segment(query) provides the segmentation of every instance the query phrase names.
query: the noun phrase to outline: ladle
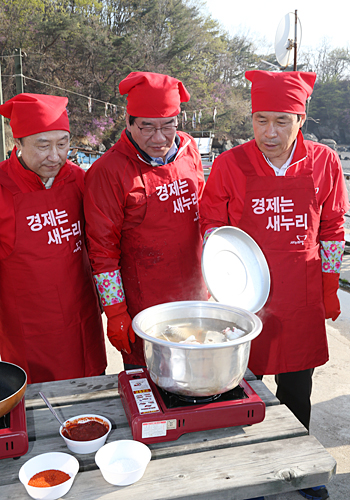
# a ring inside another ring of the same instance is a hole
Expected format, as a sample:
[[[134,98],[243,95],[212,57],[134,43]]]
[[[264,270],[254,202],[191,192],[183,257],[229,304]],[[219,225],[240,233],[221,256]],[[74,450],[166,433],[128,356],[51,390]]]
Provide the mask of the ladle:
[[[70,436],[70,432],[69,430],[64,424],[61,420],[58,415],[49,402],[45,396],[42,392],[39,392],[39,394],[51,412],[58,421],[62,427],[63,428],[64,428],[69,436]]]

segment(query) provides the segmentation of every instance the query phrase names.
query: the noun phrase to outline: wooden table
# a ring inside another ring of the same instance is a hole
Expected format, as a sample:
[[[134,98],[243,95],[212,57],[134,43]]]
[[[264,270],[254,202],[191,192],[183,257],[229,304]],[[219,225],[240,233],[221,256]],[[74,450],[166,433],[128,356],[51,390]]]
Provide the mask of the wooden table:
[[[249,426],[242,426],[185,434],[176,441],[149,445],[152,452],[152,458],[143,477],[133,485],[125,487],[112,486],[104,480],[94,461],[94,454],[84,455],[75,455],[80,464],[80,470],[65,500],[92,500],[96,499],[111,500],[191,500],[241,500],[259,496],[279,493],[328,483],[335,472],[336,464],[334,459],[313,436],[308,435],[306,430],[285,406],[281,405],[263,383],[247,372],[246,379],[266,404],[266,416],[263,422]],[[18,478],[18,472],[22,464],[32,457],[45,452],[58,451],[70,453],[58,433],[59,425],[37,393],[42,390],[63,420],[79,414],[94,413],[106,416],[114,425],[107,442],[132,437],[117,389],[117,374],[89,378],[29,385],[26,392],[26,409],[29,440],[29,451],[25,456],[15,460],[11,458],[0,460],[0,500],[25,500],[29,498]]]

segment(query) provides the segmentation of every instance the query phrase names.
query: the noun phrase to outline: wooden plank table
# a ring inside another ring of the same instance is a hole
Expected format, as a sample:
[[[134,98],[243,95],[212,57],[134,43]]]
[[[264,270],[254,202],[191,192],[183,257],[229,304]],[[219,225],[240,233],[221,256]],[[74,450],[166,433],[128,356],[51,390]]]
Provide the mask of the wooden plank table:
[[[307,431],[287,408],[278,401],[262,382],[257,380],[248,370],[245,378],[266,404],[266,416],[263,422],[249,426],[240,426],[185,434],[175,441],[148,445],[152,452],[152,458],[143,477],[135,484],[125,487],[112,486],[104,480],[94,461],[94,454],[84,455],[75,455],[80,464],[80,469],[71,489],[64,497],[65,500],[173,500],[241,500],[259,496],[275,494],[328,483],[335,472],[336,464],[334,459],[313,436],[308,435]],[[26,393],[26,410],[29,440],[29,452],[18,459],[0,459],[0,500],[25,500],[29,498],[18,478],[18,471],[24,462],[39,454],[54,451],[70,452],[58,432],[59,425],[38,394],[42,390],[63,420],[83,413],[96,413],[106,416],[114,425],[107,442],[122,439],[133,439],[118,392],[117,374],[104,376],[28,385]]]

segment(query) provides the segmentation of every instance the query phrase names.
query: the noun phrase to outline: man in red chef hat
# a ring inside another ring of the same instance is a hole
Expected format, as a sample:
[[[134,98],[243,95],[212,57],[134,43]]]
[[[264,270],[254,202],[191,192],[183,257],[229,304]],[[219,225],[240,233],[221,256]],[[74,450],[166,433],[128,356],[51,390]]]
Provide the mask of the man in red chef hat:
[[[66,109],[68,99],[64,97],[26,93],[17,95],[0,106],[0,114],[10,119],[15,145],[10,158],[0,163],[0,355],[2,360],[21,366],[26,372],[30,383],[99,375],[106,369],[106,357],[101,315],[84,240],[84,225],[82,200],[84,187],[84,171],[67,159],[70,137],[69,121]]]
[[[265,254],[271,273],[271,291],[266,304],[258,314],[263,321],[263,329],[260,335],[252,341],[249,368],[257,375],[276,374],[277,396],[308,429],[310,421],[312,376],[314,368],[328,362],[328,351],[325,324],[325,318],[337,319],[341,311],[337,294],[341,262],[344,246],[344,214],[349,209],[348,196],[338,155],[325,145],[305,140],[300,129],[305,121],[305,102],[312,92],[316,77],[316,73],[248,71],[245,77],[252,82],[251,92],[254,139],[220,155],[214,163],[201,203],[201,227],[205,240],[215,228],[227,225],[235,226],[247,232],[258,244]],[[324,486],[300,491],[303,496],[310,499],[325,499],[329,496]]]
[[[110,341],[122,353],[125,369],[145,365],[142,339],[136,338],[131,326],[131,318],[145,308],[165,302],[183,300],[207,300],[208,296],[201,272],[201,239],[200,235],[198,205],[204,186],[204,178],[200,156],[195,141],[186,133],[177,131],[180,103],[189,101],[190,95],[181,81],[166,75],[147,72],[132,72],[119,85],[120,94],[127,95],[126,127],[117,143],[92,165],[86,176],[86,187],[84,202],[88,248],[94,276],[108,320],[107,333]]]

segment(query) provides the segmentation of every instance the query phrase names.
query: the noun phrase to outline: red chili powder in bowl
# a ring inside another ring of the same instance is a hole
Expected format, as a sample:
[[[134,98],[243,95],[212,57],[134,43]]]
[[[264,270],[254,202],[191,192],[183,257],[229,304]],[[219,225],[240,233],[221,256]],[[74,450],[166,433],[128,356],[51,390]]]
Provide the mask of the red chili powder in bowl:
[[[47,470],[40,472],[36,474],[29,480],[28,485],[36,487],[50,487],[55,486],[64,482],[70,479],[70,475],[62,471],[58,470],[50,469],[52,470]]]
[[[68,433],[66,429],[67,428],[63,428],[62,433],[66,438],[76,441],[91,441],[97,439],[101,437],[107,433],[109,428],[107,424],[101,420],[91,419],[84,422],[75,422],[77,421],[69,422],[67,425]]]

